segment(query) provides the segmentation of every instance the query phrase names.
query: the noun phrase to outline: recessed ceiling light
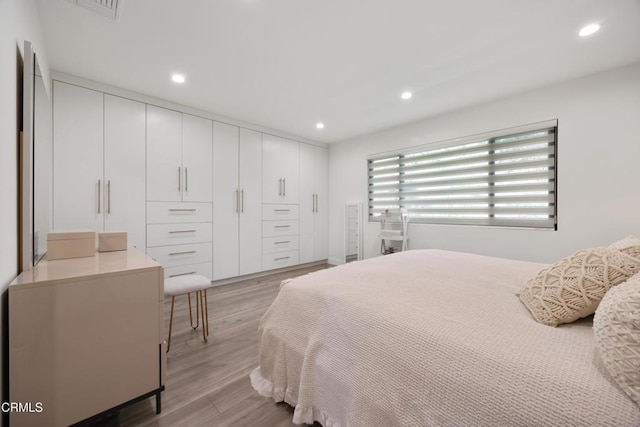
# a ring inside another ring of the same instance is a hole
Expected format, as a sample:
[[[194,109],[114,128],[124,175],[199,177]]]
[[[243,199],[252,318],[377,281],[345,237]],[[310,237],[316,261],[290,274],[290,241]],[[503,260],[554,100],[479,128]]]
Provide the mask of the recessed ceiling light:
[[[401,98],[404,100],[408,100],[408,99],[412,98],[412,93],[410,91],[406,91],[401,94]]]
[[[316,124],[316,128],[319,129],[324,129],[325,125],[323,124],[325,123],[319,122]]]
[[[185,76],[181,74],[173,74],[172,77],[172,81],[176,83],[184,83],[185,81]]]
[[[579,36],[584,37],[591,35],[598,31],[600,29],[600,25],[593,23],[595,24],[590,24],[583,27],[579,32]]]

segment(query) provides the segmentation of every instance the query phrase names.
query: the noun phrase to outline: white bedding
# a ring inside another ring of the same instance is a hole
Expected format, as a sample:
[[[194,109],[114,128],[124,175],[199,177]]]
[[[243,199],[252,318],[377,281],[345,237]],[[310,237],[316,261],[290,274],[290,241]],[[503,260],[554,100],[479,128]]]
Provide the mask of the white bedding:
[[[251,375],[253,387],[262,394],[295,406],[294,423],[318,421],[326,426],[627,426],[640,424],[640,409],[616,385],[604,370],[595,350],[591,321],[586,319],[556,328],[537,324],[515,295],[524,281],[539,271],[545,265],[438,250],[415,250],[349,264],[303,276],[283,285],[276,299],[260,323],[260,365]]]

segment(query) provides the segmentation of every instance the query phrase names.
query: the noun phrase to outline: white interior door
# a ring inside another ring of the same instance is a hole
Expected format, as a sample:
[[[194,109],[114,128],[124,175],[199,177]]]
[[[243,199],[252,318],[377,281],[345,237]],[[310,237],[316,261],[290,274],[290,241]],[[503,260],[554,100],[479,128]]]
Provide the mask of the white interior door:
[[[54,97],[53,119],[54,123],[53,146],[53,231],[93,230],[102,232],[104,206],[100,196],[104,185],[103,168],[103,93],[55,81],[53,87]]]
[[[104,105],[104,162],[105,166],[104,203],[104,213],[105,231],[127,231],[128,244],[143,250],[146,246],[145,233],[146,228],[145,219],[145,104],[105,94]]]
[[[211,202],[213,195],[213,189],[212,185],[213,181],[213,124],[211,120],[185,114],[183,116],[182,142],[183,146],[182,150],[183,178],[183,201],[196,202]]]
[[[181,201],[181,191],[183,186],[182,151],[182,114],[178,112],[153,106],[147,104],[147,148],[146,152],[147,166],[147,201]]]
[[[299,254],[301,263],[311,262],[315,260],[315,219],[316,215],[315,210],[315,151],[313,146],[306,144],[300,144],[299,153],[299,158],[300,176],[299,180],[300,198],[299,220],[300,232]]]
[[[237,276],[239,272],[239,247],[238,236],[240,201],[240,195],[238,185],[238,161],[239,131],[238,127],[214,121],[213,128],[213,194],[214,198],[213,209],[213,280],[217,280]]]
[[[281,145],[282,151],[282,176],[284,180],[283,196],[282,203],[295,204],[299,203],[299,149],[300,143],[290,140],[282,139]]]
[[[262,221],[262,134],[248,129],[240,128],[239,160],[239,187],[241,192],[240,197],[241,206],[239,234],[239,275],[251,274],[262,270],[262,252],[261,247]]]
[[[262,203],[283,203],[282,188],[282,157],[281,144],[282,138],[267,134],[263,134],[262,141]]]
[[[328,150],[320,147],[313,147],[314,156],[314,184],[316,196],[314,239],[314,261],[328,259],[329,246],[328,239],[328,185],[329,155]]]

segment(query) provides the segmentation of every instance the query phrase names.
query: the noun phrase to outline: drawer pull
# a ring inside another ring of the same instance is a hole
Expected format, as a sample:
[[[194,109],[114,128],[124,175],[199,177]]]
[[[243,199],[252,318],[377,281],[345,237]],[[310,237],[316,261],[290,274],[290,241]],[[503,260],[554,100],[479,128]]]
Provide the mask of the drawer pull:
[[[170,256],[186,254],[192,254],[198,252],[194,250],[190,251],[186,251],[180,252],[169,253]]]
[[[183,230],[169,231],[169,234],[184,233],[189,233],[196,232],[196,230],[194,229],[190,230]]]
[[[281,241],[277,242],[274,242],[274,244],[283,244],[290,243],[290,241]]]
[[[289,256],[285,257],[283,257],[275,258],[274,261],[289,259],[291,257]]]
[[[183,273],[170,275],[169,277],[171,278],[180,276],[196,274],[196,272],[194,271],[190,272]]]
[[[194,212],[197,210],[194,208],[174,208],[172,209],[167,209],[171,212],[179,212],[183,211],[188,212]]]
[[[274,226],[274,228],[288,228],[291,226],[289,225],[278,225]]]
[[[290,212],[290,209],[274,209],[275,212]]]

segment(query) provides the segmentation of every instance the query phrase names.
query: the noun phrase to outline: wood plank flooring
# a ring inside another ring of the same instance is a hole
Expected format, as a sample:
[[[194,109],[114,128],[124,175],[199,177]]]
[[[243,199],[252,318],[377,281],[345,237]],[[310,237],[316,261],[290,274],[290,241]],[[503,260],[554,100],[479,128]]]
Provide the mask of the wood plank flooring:
[[[167,356],[167,372],[166,389],[162,394],[162,414],[155,415],[155,397],[123,409],[118,418],[111,421],[112,425],[135,426],[292,426],[293,408],[285,404],[277,404],[254,391],[250,385],[249,374],[258,364],[258,336],[257,331],[259,320],[277,295],[281,280],[329,267],[321,265],[212,288],[208,292],[208,306],[210,330],[208,343],[203,343],[201,330],[192,330],[189,325],[189,314],[186,296],[177,297],[176,301],[171,348]],[[165,331],[167,331],[170,309],[170,298],[165,303]]]

